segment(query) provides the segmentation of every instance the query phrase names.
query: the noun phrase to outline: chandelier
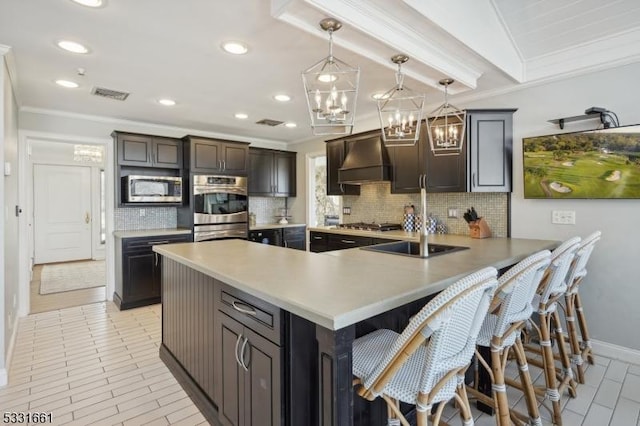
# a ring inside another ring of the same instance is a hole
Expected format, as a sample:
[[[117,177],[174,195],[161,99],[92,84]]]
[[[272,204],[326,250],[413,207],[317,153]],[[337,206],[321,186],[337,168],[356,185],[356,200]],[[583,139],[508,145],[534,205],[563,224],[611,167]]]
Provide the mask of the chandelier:
[[[424,94],[418,94],[413,91],[404,85],[404,76],[401,71],[401,65],[409,60],[408,56],[401,54],[392,56],[391,61],[397,65],[398,69],[396,75],[396,85],[379,98],[378,103],[378,109],[382,132],[383,141],[386,146],[407,146],[414,145],[419,140],[420,130],[420,126],[423,116],[423,110],[425,98]]]
[[[329,55],[303,72],[302,76],[313,132],[316,135],[351,134],[353,130],[360,72],[359,67],[353,67],[333,56],[333,32],[339,30],[342,26],[341,22],[331,18],[320,20],[320,27],[329,33]]]
[[[439,84],[444,85],[445,100],[444,104],[432,112],[429,119],[427,120],[430,145],[431,149],[435,156],[454,155],[459,155],[462,150],[465,136],[466,118],[466,112],[448,103],[448,86],[452,84],[455,80],[448,78],[439,81]]]

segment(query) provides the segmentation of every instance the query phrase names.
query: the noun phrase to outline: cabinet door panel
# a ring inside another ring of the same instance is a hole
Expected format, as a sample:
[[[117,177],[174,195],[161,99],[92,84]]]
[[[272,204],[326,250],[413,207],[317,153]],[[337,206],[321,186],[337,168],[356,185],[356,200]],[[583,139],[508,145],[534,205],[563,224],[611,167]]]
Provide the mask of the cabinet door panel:
[[[272,152],[254,149],[249,151],[250,165],[248,183],[248,191],[249,195],[270,195],[273,191],[273,184],[272,180],[273,172],[273,156]]]
[[[211,171],[221,171],[222,166],[220,148],[219,144],[213,144],[211,143],[194,141],[192,145],[192,159],[191,163],[193,171],[202,171],[206,172]]]
[[[471,150],[469,158],[470,180],[470,187],[472,192],[510,192],[512,175],[512,111],[492,112],[475,112],[469,115],[469,149]]]
[[[392,166],[392,170],[391,193],[416,193],[420,192],[420,185],[419,181],[420,175],[424,173],[424,168],[422,156],[422,140],[413,146],[401,146],[388,148],[390,159]]]
[[[224,152],[222,157],[223,163],[223,171],[226,173],[236,173],[243,174],[247,172],[248,166],[248,150],[246,146],[240,145],[222,144],[222,148]]]
[[[345,157],[348,143],[343,140],[338,140],[334,141],[326,142],[326,149],[327,163],[326,167],[327,185],[326,190],[328,195],[360,195],[360,186],[356,185],[342,185],[338,183],[338,169],[341,167]]]
[[[245,327],[244,332],[249,340],[249,344],[243,355],[245,363],[248,367],[248,372],[245,373],[245,426],[261,426],[266,425],[277,426],[281,424],[280,400],[281,396],[280,362],[281,358],[281,348]]]
[[[154,289],[156,285],[154,281],[155,254],[150,251],[145,253],[129,254],[125,254],[125,264],[123,270],[124,277],[124,282],[128,284],[124,286],[123,291],[124,295],[123,299],[132,300],[148,298],[154,294]]]
[[[289,196],[296,196],[296,169],[295,171],[296,163],[295,153],[276,153],[274,156],[274,191],[276,195]]]
[[[243,326],[239,323],[221,312],[217,312],[218,328],[219,333],[217,337],[220,357],[216,365],[218,371],[216,375],[219,379],[217,385],[219,418],[222,423],[226,425],[240,425],[244,424],[244,371],[237,361],[237,357],[242,341]],[[237,343],[240,337],[240,345]]]
[[[465,192],[467,188],[466,181],[466,149],[465,147],[459,155],[435,156],[428,145],[425,149],[427,182],[427,192],[433,193],[436,192]]]
[[[156,167],[171,168],[181,168],[182,160],[182,142],[175,140],[157,138],[159,139],[154,139],[154,164]]]
[[[134,135],[120,134],[118,137],[118,165],[135,166],[142,166],[146,167],[151,165],[151,157],[152,141],[151,137]]]

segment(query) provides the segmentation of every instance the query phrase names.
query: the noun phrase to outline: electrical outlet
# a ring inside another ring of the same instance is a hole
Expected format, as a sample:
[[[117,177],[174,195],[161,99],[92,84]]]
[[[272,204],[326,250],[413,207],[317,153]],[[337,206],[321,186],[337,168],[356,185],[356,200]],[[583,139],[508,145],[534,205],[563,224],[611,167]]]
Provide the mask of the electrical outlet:
[[[342,210],[343,215],[350,215],[351,213],[351,208],[349,207],[343,207]]]
[[[139,215],[140,217],[144,217],[146,216],[146,212],[145,209],[140,209],[139,211]]]
[[[448,208],[448,218],[458,218],[458,212],[457,208]]]
[[[575,225],[575,211],[565,210],[552,210],[552,218],[551,222],[554,224],[560,224]]]

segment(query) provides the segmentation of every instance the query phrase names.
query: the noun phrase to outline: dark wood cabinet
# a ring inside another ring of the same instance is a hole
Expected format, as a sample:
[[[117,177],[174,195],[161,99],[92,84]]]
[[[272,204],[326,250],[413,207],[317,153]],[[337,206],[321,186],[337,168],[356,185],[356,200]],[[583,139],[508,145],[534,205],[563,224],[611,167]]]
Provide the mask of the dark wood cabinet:
[[[391,172],[392,176],[390,193],[416,193],[420,191],[420,185],[421,177],[426,171],[426,164],[423,153],[424,152],[422,140],[412,146],[399,146],[387,147],[392,168]]]
[[[392,242],[398,240],[390,239],[344,234],[317,232],[319,231],[310,231],[310,251],[316,253],[328,251],[348,249],[372,245]]]
[[[250,148],[249,153],[248,194],[255,196],[268,196],[283,197],[296,196],[296,152],[282,151],[254,148]]]
[[[284,397],[281,386],[283,382],[282,373],[281,322],[281,311],[277,308],[229,287],[220,284],[218,307],[216,314],[216,339],[218,351],[215,374],[217,385],[218,418],[224,425],[243,426],[260,426],[265,425],[278,426],[282,424],[282,409],[281,402]]]
[[[147,135],[118,132],[113,132],[116,139],[117,160],[118,166],[146,167],[150,167],[172,169],[181,169],[182,165],[182,141],[177,139]]]
[[[156,303],[160,303],[161,287],[161,268],[162,258],[152,251],[152,246],[156,245],[191,241],[191,235],[187,234],[169,235],[116,239],[116,269],[114,303],[122,310]]]
[[[512,188],[513,113],[517,110],[513,109],[498,110],[467,110],[468,170],[468,183],[470,192],[511,192]]]
[[[326,185],[327,195],[360,195],[360,186],[356,185],[346,185],[338,183],[338,171],[342,164],[352,142],[340,139],[326,142],[326,156],[327,162],[326,169],[327,183]]]
[[[305,251],[306,251],[306,227],[302,226],[298,227],[287,227],[282,229],[283,237],[283,243],[284,247]]]
[[[184,138],[185,144],[185,161],[189,160],[185,167],[189,169],[191,173],[200,174],[221,174],[243,176],[247,176],[248,166],[248,143],[221,140],[192,136],[187,136]]]

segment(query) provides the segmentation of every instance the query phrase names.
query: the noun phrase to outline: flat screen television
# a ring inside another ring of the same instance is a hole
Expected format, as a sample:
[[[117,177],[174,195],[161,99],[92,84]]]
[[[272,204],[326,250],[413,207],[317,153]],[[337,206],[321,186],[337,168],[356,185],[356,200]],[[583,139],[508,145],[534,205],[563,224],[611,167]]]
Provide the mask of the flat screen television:
[[[629,199],[640,198],[640,124],[612,128],[523,138],[524,197],[531,199]]]

